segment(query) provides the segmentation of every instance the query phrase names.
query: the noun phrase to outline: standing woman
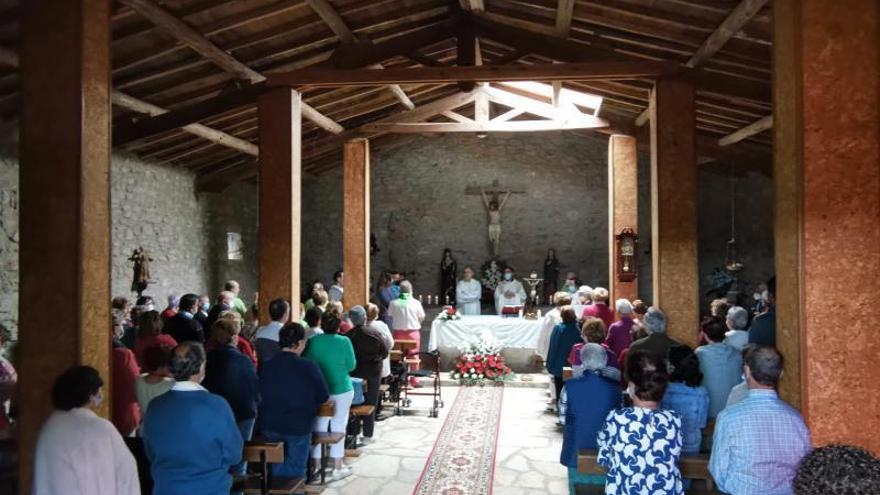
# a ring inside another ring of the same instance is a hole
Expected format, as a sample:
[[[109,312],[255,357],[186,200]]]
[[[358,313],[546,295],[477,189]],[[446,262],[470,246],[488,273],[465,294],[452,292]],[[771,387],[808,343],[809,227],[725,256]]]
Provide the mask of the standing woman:
[[[379,278],[376,284],[376,300],[380,303],[378,304],[379,314],[379,319],[387,325],[390,325],[391,321],[388,311],[389,305],[395,298],[392,289],[393,281],[390,273],[383,270],[380,274]]]
[[[580,330],[578,326],[576,314],[571,306],[566,306],[560,310],[562,322],[556,326],[551,334],[546,366],[547,370],[553,377],[556,395],[557,398],[561,397],[561,394],[564,383],[563,378],[563,367],[567,366],[569,354],[575,344],[583,343]]]
[[[551,248],[547,252],[547,256],[544,262],[543,278],[544,296],[544,300],[549,303],[551,300],[551,296],[556,293],[558,289],[559,269],[559,262],[556,256],[555,249]]]
[[[682,447],[681,419],[675,412],[659,408],[670,379],[664,358],[651,353],[637,350],[629,353],[626,362],[627,393],[633,401],[633,406],[614,410],[609,413],[597,439],[599,449],[598,462],[607,469],[606,494],[648,493],[654,495],[682,495],[684,491],[678,463]]]
[[[326,381],[330,395],[330,402],[334,403],[334,415],[330,417],[317,417],[315,424],[315,432],[332,432],[345,433],[351,404],[353,397],[353,386],[349,374],[356,366],[355,355],[351,340],[338,334],[341,321],[335,314],[328,312],[322,317],[322,329],[325,334],[312,336],[303,356],[317,364],[321,370]],[[330,456],[333,461],[333,469],[331,477],[333,481],[344,479],[352,474],[351,468],[343,465],[344,451],[344,437],[338,442],[330,446]],[[315,445],[312,452],[313,463],[320,467],[321,445]]]
[[[456,288],[457,266],[457,262],[452,256],[451,250],[447,248],[443,252],[443,258],[440,265],[441,281],[441,302],[448,305],[456,303]]]
[[[117,430],[110,422],[96,415],[93,411],[103,400],[103,382],[97,370],[87,366],[75,366],[62,373],[55,381],[51,394],[54,411],[43,425],[37,441],[34,464],[33,495],[140,495],[140,490],[136,462]]]

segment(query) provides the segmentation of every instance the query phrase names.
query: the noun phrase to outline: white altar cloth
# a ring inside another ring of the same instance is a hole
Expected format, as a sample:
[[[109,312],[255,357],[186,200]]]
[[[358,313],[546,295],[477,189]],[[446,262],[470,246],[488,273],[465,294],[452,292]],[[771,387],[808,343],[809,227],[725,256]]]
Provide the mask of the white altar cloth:
[[[459,320],[450,320],[446,321],[435,319],[432,323],[429,341],[429,350],[433,351],[439,348],[459,348],[469,344],[496,343],[505,348],[536,349],[538,342],[542,320],[529,320],[521,318],[504,318],[493,315],[482,315],[478,316],[464,316]]]

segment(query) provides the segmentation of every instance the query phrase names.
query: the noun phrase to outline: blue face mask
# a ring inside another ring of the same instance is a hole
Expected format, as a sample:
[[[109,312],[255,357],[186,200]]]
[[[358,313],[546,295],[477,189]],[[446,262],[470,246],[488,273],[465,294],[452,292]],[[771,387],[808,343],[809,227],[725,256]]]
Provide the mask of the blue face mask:
[[[510,272],[505,272],[504,275],[504,279],[508,281],[512,280],[513,278],[513,274]]]
[[[208,311],[210,307],[210,303],[207,303],[207,302],[202,305],[202,310],[206,312]]]

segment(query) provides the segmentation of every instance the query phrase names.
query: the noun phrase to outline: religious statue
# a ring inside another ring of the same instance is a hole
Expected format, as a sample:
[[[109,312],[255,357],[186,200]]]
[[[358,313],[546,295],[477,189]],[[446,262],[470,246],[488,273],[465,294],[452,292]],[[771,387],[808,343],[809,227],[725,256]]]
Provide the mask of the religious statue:
[[[132,292],[136,292],[139,298],[152,281],[150,273],[150,262],[153,261],[148,252],[142,247],[137,247],[131,256],[128,260],[134,262],[133,271],[133,278],[131,288]]]
[[[502,228],[501,223],[501,213],[506,203],[513,191],[504,191],[504,198],[499,202],[500,191],[491,191],[491,199],[484,189],[480,188],[481,195],[484,205],[487,210],[489,223],[488,230],[489,240],[492,246],[492,252],[493,256],[498,256],[500,252],[500,241]]]
[[[544,300],[550,302],[553,294],[558,291],[559,267],[559,262],[556,256],[555,249],[551,248],[547,250],[547,256],[544,263],[543,278]]]
[[[441,281],[441,300],[445,301],[446,305],[455,304],[456,293],[457,261],[453,258],[450,248],[443,251],[443,258],[440,265]]]

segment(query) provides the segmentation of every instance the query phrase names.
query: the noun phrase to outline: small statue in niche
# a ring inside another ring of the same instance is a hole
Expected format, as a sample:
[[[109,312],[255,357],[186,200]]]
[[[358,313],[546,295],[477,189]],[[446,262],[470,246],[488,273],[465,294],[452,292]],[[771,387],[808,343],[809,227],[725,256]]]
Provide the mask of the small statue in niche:
[[[133,251],[131,256],[128,260],[134,262],[133,271],[133,275],[131,291],[137,293],[139,298],[152,281],[150,273],[150,264],[153,260],[143,247],[139,247]]]
[[[452,254],[449,248],[443,250],[443,258],[440,265],[441,281],[441,300],[448,304],[455,304],[457,269],[457,263]]]
[[[544,263],[543,278],[544,300],[550,303],[552,295],[558,290],[559,268],[559,262],[556,256],[556,252],[554,248],[549,248],[547,252],[547,256]]]

